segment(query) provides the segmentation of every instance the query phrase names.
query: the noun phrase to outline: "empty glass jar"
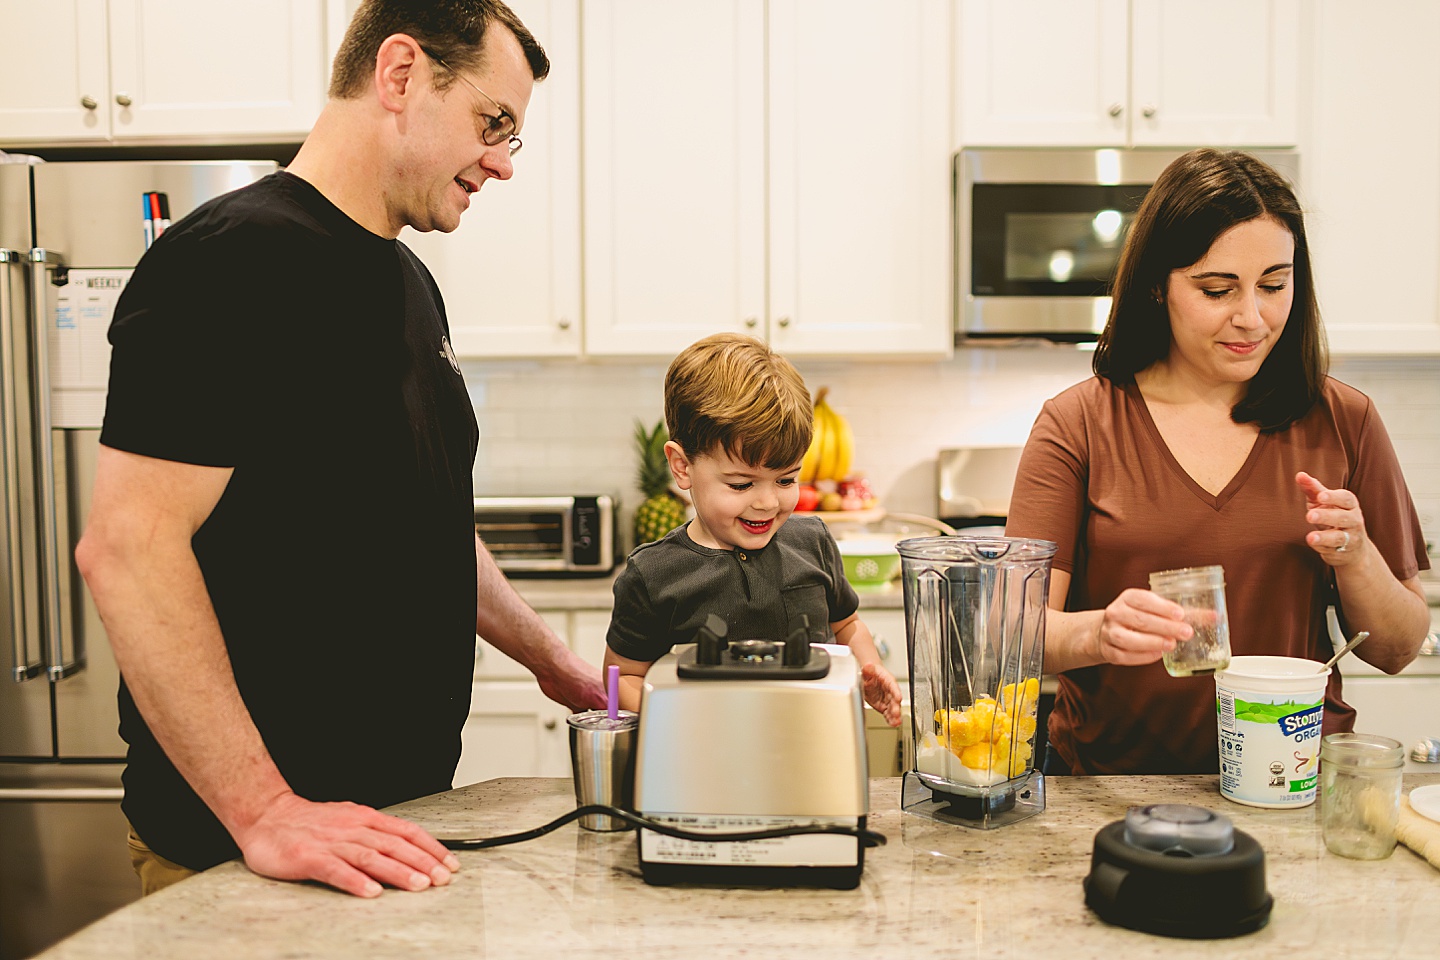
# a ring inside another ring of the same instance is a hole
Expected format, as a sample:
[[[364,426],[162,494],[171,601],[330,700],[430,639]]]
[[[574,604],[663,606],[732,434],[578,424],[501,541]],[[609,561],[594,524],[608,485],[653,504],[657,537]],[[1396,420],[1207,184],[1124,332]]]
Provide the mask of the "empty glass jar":
[[[1323,737],[1320,753],[1319,789],[1321,827],[1327,850],[1346,858],[1371,860],[1388,858],[1395,849],[1404,762],[1404,748],[1399,742],[1382,736],[1354,733],[1337,733]]]
[[[1155,593],[1180,605],[1184,610],[1186,623],[1194,630],[1191,638],[1180,642],[1162,658],[1165,669],[1172,676],[1211,675],[1229,665],[1231,653],[1222,566],[1214,565],[1150,573],[1150,589]]]

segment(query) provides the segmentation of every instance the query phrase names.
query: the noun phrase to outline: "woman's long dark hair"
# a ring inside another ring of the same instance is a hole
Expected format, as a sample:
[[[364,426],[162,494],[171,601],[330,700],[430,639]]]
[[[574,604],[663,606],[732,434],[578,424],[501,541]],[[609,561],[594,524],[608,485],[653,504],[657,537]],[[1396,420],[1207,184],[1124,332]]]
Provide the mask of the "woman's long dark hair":
[[[1093,359],[1094,374],[1119,384],[1133,383],[1138,372],[1169,355],[1172,334],[1165,297],[1171,272],[1199,262],[1222,233],[1239,224],[1269,215],[1288,229],[1294,239],[1293,298],[1291,312],[1281,336],[1231,413],[1234,422],[1256,422],[1263,432],[1279,431],[1306,414],[1318,399],[1328,372],[1328,352],[1314,289],[1312,268],[1302,213],[1291,186],[1273,168],[1249,154],[1204,148],[1188,152],[1171,163],[1159,176],[1142,203],[1123,247],[1112,289],[1113,304]]]

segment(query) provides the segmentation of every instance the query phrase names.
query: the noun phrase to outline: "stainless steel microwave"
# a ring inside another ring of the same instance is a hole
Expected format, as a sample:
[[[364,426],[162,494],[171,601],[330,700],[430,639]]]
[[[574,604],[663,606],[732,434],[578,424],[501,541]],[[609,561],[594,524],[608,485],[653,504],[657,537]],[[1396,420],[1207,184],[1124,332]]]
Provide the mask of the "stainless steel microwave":
[[[1109,288],[1128,229],[1150,185],[1169,163],[1186,151],[1176,149],[970,149],[955,155],[956,292],[957,331],[964,338],[1042,337],[1062,341],[1094,341],[1105,325],[1110,307]],[[1252,151],[1294,184],[1298,182],[1298,155],[1292,151]]]
[[[508,573],[562,575],[602,575],[612,570],[616,562],[615,505],[610,496],[491,497],[474,497],[474,528],[500,568]]]

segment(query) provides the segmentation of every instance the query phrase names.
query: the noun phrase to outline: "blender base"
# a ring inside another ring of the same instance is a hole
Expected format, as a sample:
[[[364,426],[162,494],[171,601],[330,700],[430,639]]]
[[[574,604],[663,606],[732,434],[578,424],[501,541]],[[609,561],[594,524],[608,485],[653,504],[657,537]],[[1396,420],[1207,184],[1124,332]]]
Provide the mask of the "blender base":
[[[901,808],[906,813],[937,822],[982,830],[992,829],[1022,820],[1043,812],[1045,808],[1044,776],[1036,769],[1027,775],[989,787],[963,787],[956,784],[951,791],[926,780],[931,780],[912,770],[906,772],[902,781]]]

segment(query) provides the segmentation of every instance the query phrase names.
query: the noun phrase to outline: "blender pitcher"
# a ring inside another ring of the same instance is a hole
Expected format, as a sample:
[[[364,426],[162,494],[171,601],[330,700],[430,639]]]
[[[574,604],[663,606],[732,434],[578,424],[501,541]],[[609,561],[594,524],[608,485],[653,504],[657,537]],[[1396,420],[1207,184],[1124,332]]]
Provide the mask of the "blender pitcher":
[[[1044,779],[1034,754],[1050,565],[1056,546],[1047,540],[962,536],[911,539],[900,542],[910,675],[912,761],[903,779],[901,806],[906,812],[942,822],[988,830],[1044,811]]]

